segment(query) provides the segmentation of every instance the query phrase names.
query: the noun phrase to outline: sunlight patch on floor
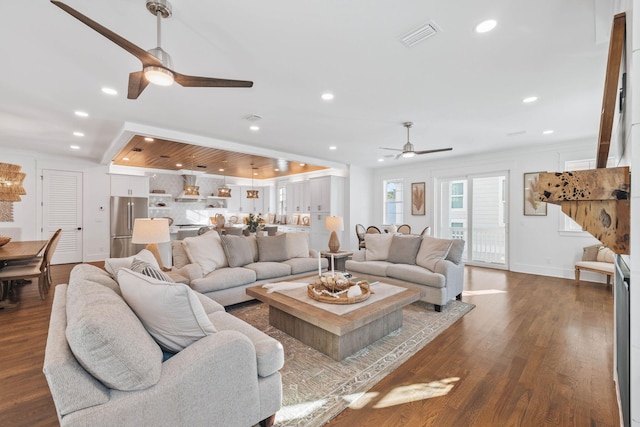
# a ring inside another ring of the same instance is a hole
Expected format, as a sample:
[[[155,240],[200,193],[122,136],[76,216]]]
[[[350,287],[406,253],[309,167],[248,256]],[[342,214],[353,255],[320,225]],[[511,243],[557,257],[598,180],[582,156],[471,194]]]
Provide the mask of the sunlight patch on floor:
[[[380,394],[377,392],[364,392],[342,396],[342,399],[349,403],[349,407],[352,409],[361,409],[365,407],[370,402]]]
[[[443,396],[449,393],[454,386],[454,383],[461,379],[457,377],[452,377],[437,381],[433,381],[428,383],[419,383],[406,386],[396,387],[372,407],[376,408],[385,408],[425,399]]]
[[[314,401],[309,402],[305,402],[298,404],[294,405],[284,406],[277,412],[275,420],[276,424],[283,422],[297,419],[302,418],[306,416],[320,407],[327,401],[324,399]]]
[[[481,295],[496,294],[507,293],[507,291],[494,289],[488,289],[486,290],[467,291],[463,291],[462,294],[464,296],[474,296]]]

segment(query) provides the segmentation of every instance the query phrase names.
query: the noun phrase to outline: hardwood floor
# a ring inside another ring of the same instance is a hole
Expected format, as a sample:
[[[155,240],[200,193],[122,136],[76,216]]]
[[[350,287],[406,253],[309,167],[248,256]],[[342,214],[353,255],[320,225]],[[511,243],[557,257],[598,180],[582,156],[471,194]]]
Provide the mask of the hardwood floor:
[[[613,325],[611,288],[606,285],[584,282],[578,287],[570,280],[467,267],[463,300],[476,304],[476,308],[455,324],[357,401],[355,407],[346,410],[330,422],[328,426],[539,426],[546,425],[569,426],[619,426],[618,413],[612,373],[612,339]],[[20,287],[20,305],[17,309],[0,309],[0,426],[58,426],[55,410],[42,370],[48,323],[53,291],[41,302],[35,283]],[[66,283],[72,264],[53,267],[53,284]]]

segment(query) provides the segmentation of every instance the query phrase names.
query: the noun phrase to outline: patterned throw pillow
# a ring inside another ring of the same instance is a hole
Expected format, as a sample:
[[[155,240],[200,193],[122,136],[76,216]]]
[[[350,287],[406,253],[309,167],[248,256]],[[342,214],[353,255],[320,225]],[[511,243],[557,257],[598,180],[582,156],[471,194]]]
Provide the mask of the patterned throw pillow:
[[[140,273],[153,278],[159,280],[166,282],[175,282],[170,277],[152,265],[135,257],[131,265],[131,270],[135,272]]]

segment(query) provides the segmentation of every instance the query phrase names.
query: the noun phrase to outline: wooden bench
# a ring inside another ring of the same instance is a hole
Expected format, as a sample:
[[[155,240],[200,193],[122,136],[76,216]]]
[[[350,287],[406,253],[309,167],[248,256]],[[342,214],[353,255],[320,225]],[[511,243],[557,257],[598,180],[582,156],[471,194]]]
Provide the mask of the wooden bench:
[[[582,260],[575,264],[575,276],[576,284],[579,284],[581,271],[587,271],[599,273],[606,275],[606,282],[608,286],[611,285],[611,278],[613,275],[615,270],[613,260],[613,252],[609,249],[601,245],[593,245],[584,248],[583,253]]]

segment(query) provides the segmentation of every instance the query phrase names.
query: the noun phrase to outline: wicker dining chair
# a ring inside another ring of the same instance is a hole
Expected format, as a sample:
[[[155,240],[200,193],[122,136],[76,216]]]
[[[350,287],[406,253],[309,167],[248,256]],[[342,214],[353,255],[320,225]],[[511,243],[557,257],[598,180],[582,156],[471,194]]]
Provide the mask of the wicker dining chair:
[[[381,232],[379,228],[375,226],[370,226],[366,228],[366,233],[373,234],[381,234]]]
[[[426,235],[430,235],[430,226],[426,226],[421,232],[420,235],[424,236]]]
[[[411,226],[407,224],[401,224],[397,229],[397,233],[404,234],[411,234]]]
[[[355,230],[358,240],[358,245],[359,250],[365,248],[365,238],[364,238],[366,231],[365,227],[361,224],[356,224],[355,226]]]

